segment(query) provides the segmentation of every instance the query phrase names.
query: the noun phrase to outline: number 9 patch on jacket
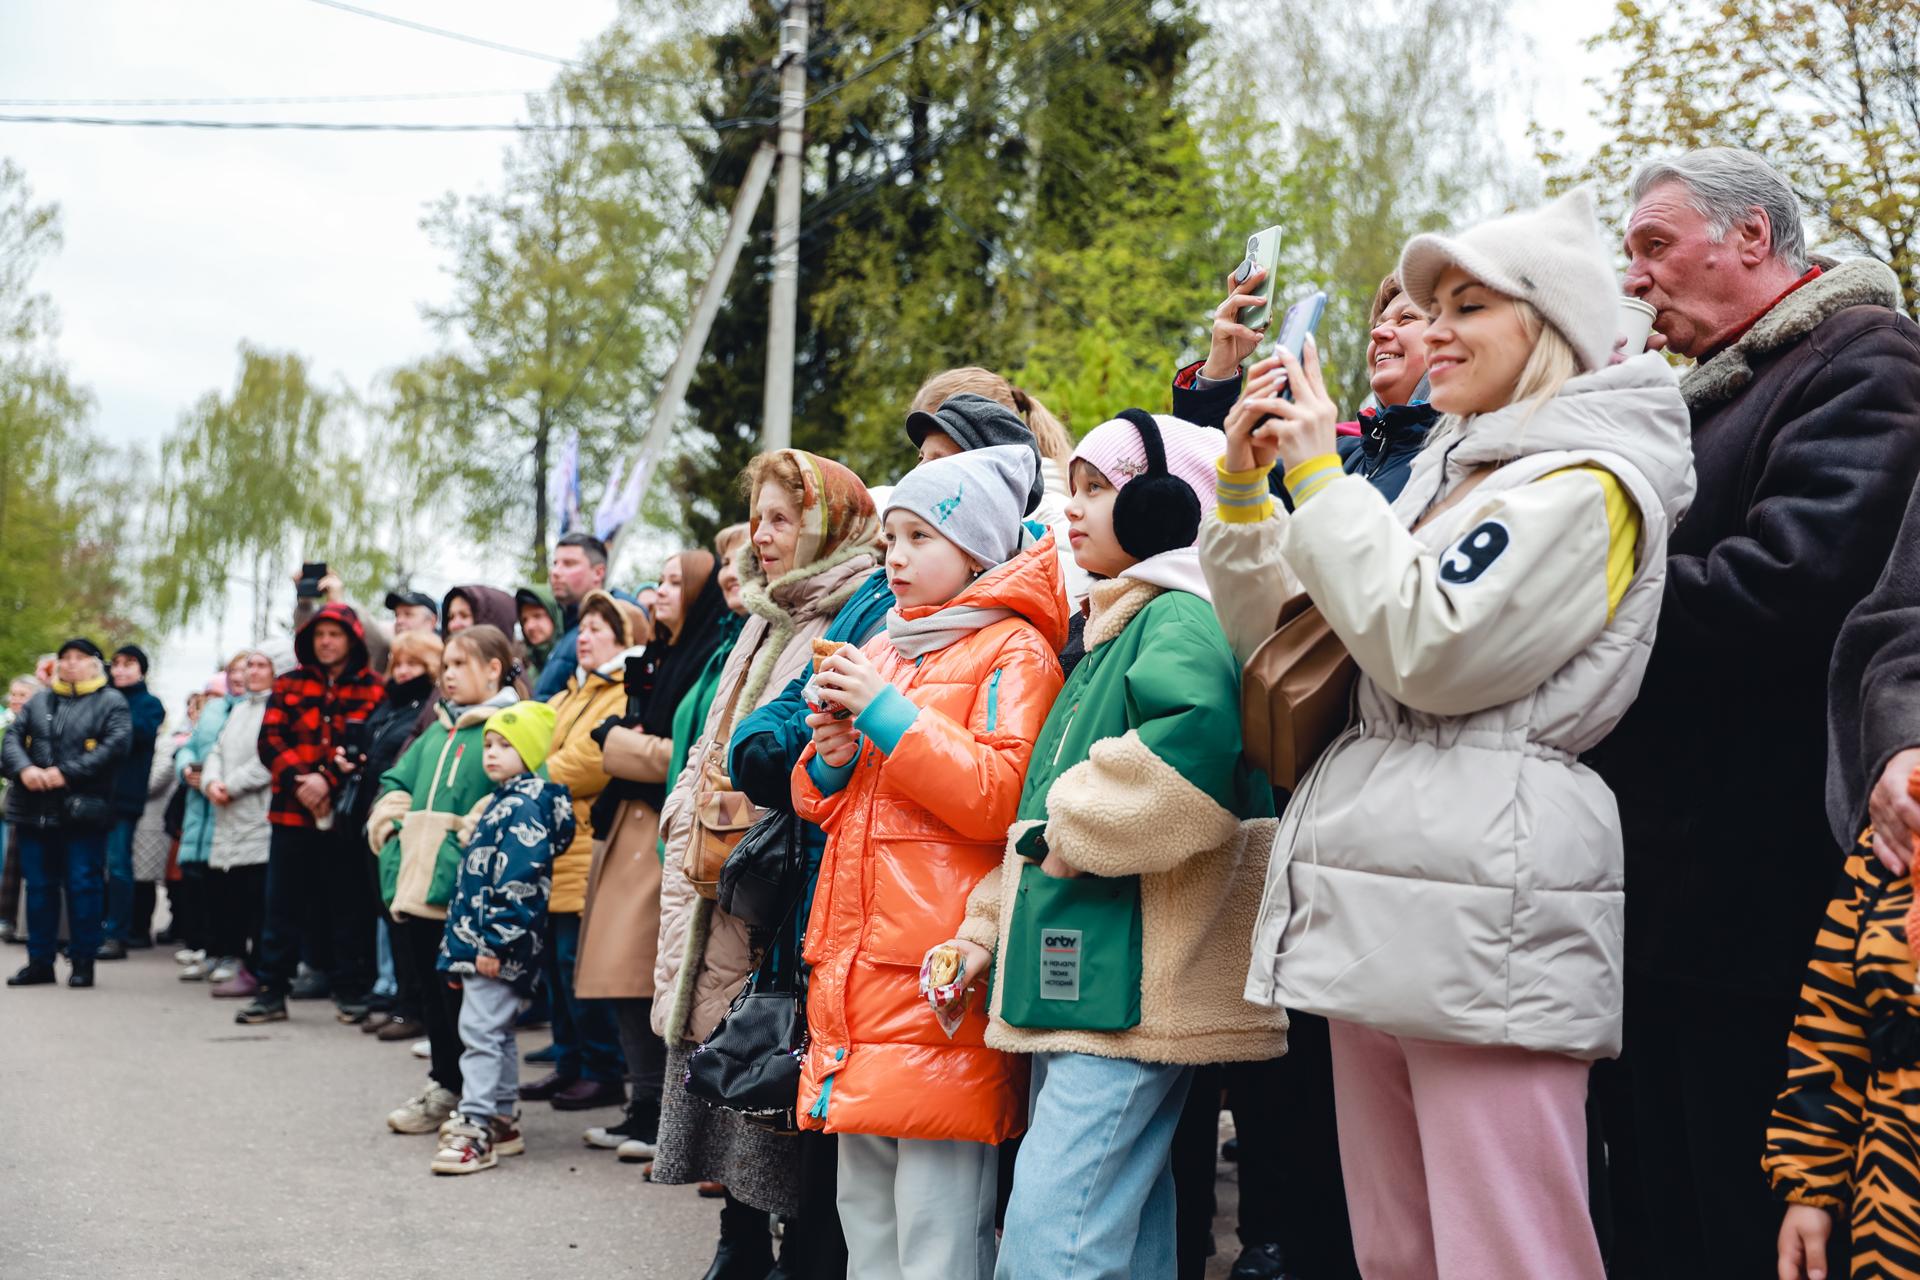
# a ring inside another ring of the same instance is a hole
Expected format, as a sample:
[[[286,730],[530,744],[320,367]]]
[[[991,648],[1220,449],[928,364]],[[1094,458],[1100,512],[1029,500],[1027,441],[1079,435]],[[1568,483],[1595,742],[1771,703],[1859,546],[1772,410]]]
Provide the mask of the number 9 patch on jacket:
[[[1504,554],[1511,544],[1511,535],[1507,526],[1499,520],[1488,520],[1473,528],[1443,554],[1439,574],[1443,582],[1459,585],[1468,584],[1477,580]]]

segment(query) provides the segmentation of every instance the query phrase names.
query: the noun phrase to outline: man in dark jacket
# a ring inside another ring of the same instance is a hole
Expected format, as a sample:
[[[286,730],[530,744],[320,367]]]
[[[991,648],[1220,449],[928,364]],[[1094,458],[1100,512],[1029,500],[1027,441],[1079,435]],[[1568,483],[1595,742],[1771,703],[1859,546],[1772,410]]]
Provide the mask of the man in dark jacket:
[[[605,544],[590,534],[572,533],[562,537],[555,549],[550,568],[549,585],[566,625],[565,633],[556,641],[547,657],[533,695],[535,700],[546,701],[563,691],[577,668],[576,648],[579,604],[592,591],[605,588],[608,554]]]
[[[106,862],[106,908],[98,960],[124,960],[129,946],[150,947],[151,902],[145,919],[136,919],[132,851],[134,830],[144,810],[157,735],[166,717],[161,701],[147,690],[148,656],[139,646],[128,644],[114,651],[109,668],[110,682],[127,702],[133,731],[129,748],[117,767],[112,786],[113,826],[108,835]]]
[[[271,775],[270,840],[258,996],[235,1016],[242,1025],[286,1019],[286,998],[298,963],[302,936],[331,943],[326,959],[330,988],[339,1001],[369,990],[373,975],[375,909],[358,832],[334,821],[334,805],[345,780],[334,766],[335,747],[346,742],[348,726],[365,720],[381,697],[382,681],[367,668],[367,649],[357,614],[342,603],[321,606],[294,638],[299,667],[276,679],[262,720],[258,750]]]
[[[1620,1223],[1615,1269],[1634,1276],[1772,1275],[1779,1215],[1758,1168],[1806,958],[1841,863],[1824,807],[1827,669],[1843,621],[1885,566],[1920,465],[1920,329],[1898,312],[1900,289],[1887,267],[1864,259],[1826,268],[1809,264],[1795,195],[1765,162],[1750,153],[1711,149],[1641,170],[1627,232],[1627,291],[1656,307],[1655,327],[1670,349],[1699,361],[1680,384],[1691,411],[1697,490],[1694,506],[1670,539],[1664,603],[1650,665],[1636,706],[1590,759],[1619,798],[1628,892],[1625,1057],[1597,1073]]]
[[[92,987],[103,907],[103,876],[108,831],[113,821],[111,798],[115,766],[126,755],[133,732],[126,700],[109,686],[98,646],[78,637],[60,647],[53,685],[35,695],[8,729],[0,746],[0,764],[7,778],[6,817],[19,844],[26,889],[29,929],[28,964],[8,980],[9,987],[52,984],[64,890],[69,926],[70,987]]]
[[[1851,612],[1837,642],[1829,678],[1826,814],[1837,846],[1850,846],[1870,823],[1874,850],[1887,866],[1904,871],[1911,866],[1914,838],[1920,835],[1920,804],[1909,795],[1909,782],[1920,763],[1920,489],[1915,489],[1891,556],[1874,591]]]

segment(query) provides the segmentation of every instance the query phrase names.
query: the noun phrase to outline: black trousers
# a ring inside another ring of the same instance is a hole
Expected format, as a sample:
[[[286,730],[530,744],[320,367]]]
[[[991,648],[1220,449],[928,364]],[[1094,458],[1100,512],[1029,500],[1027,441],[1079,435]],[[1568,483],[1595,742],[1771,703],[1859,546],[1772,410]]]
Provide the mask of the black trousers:
[[[208,951],[218,957],[238,957],[257,977],[261,963],[261,935],[265,910],[267,867],[262,863],[216,871],[206,868],[201,895],[206,900]]]
[[[1709,1276],[1769,1276],[1775,1269],[1775,1246],[1784,1206],[1772,1199],[1760,1166],[1769,1114],[1785,1078],[1787,1041],[1797,1004],[1797,990],[1745,990],[1705,986],[1669,976],[1652,977],[1627,973],[1623,1058],[1596,1067],[1594,1087],[1605,1132],[1612,1227],[1609,1274],[1629,1280]],[[1828,1251],[1828,1275],[1848,1275],[1847,1224],[1841,1217]]]
[[[167,893],[172,929],[179,946],[184,949],[214,951],[210,928],[210,909],[208,896],[213,872],[205,862],[180,863],[178,879],[167,881]]]
[[[419,1011],[431,1048],[430,1077],[438,1084],[458,1095],[464,1090],[460,1063],[463,1047],[458,1028],[461,994],[457,986],[449,986],[449,976],[436,968],[446,922],[408,917],[389,925],[397,979],[404,990],[411,982],[419,1002]]]
[[[1203,1275],[1214,1216],[1218,1118],[1223,1093],[1234,1116],[1238,1147],[1238,1240],[1242,1247],[1279,1243],[1289,1271],[1314,1280],[1358,1280],[1339,1157],[1329,1032],[1325,1019],[1292,1012],[1288,1053],[1280,1059],[1201,1068],[1175,1136],[1173,1159],[1176,1194],[1176,1250],[1181,1280]]]
[[[15,926],[24,935],[24,926],[21,921],[22,875],[17,832],[11,823],[6,823],[4,859],[0,861],[0,922]]]
[[[625,1068],[629,1097],[635,1103],[648,1098],[657,1108],[663,1092],[666,1048],[663,1039],[653,1032],[651,1025],[652,997],[607,999],[614,1011]]]
[[[303,952],[320,959],[336,998],[357,996],[371,989],[374,971],[374,906],[368,891],[363,855],[350,832],[276,825],[271,832],[259,976],[263,995],[285,997]]]

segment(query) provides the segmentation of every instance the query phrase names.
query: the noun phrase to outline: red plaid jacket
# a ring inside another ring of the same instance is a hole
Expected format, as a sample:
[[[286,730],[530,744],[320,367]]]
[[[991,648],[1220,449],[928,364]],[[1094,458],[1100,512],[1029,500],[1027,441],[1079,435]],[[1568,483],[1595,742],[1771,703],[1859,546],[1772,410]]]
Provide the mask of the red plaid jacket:
[[[273,777],[269,819],[275,825],[312,828],[316,819],[295,795],[297,775],[314,771],[325,775],[336,796],[343,780],[332,768],[332,756],[348,725],[365,719],[384,694],[382,681],[367,668],[367,651],[358,617],[348,606],[331,604],[320,609],[294,639],[301,666],[277,678],[264,713],[258,743],[259,755]],[[323,619],[346,627],[354,643],[340,675],[330,678],[314,658],[311,629]]]

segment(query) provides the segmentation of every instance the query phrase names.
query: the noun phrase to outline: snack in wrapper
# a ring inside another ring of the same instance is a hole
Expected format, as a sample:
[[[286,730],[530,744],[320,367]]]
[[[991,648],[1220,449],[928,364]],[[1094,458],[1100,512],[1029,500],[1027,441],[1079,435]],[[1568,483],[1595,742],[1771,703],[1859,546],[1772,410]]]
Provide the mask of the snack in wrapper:
[[[831,701],[817,685],[816,680],[821,663],[838,653],[844,646],[842,642],[818,638],[811,640],[812,650],[812,674],[802,692],[803,700],[817,710],[831,710],[837,719],[847,719],[851,714],[848,710]]]
[[[963,960],[959,951],[954,947],[943,945],[931,950],[923,960],[920,975],[920,990],[931,1006],[942,1029],[950,1040],[956,1034],[967,1012],[968,991],[964,984]]]

